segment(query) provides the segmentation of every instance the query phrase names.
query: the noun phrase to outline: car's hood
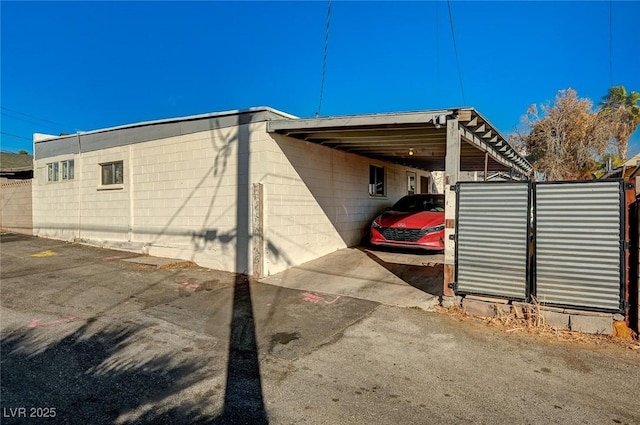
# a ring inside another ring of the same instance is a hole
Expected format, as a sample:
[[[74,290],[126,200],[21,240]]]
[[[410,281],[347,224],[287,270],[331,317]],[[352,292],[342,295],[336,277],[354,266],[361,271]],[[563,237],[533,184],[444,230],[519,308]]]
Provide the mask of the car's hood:
[[[432,212],[428,211],[416,212],[407,212],[387,211],[375,219],[376,223],[383,227],[414,228],[432,227],[444,224],[444,212]]]

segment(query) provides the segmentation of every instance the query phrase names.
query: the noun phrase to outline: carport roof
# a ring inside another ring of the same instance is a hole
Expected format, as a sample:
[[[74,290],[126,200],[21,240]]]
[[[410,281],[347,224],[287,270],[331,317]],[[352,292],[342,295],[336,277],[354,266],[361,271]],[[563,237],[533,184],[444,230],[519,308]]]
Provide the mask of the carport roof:
[[[425,170],[444,170],[447,140],[447,119],[458,118],[461,138],[460,169],[464,171],[483,171],[485,167],[485,152],[488,152],[488,169],[494,171],[508,171],[512,169],[526,176],[533,170],[531,164],[514,149],[489,121],[473,108],[452,108],[447,109],[412,112],[303,119],[282,119],[269,121],[267,125],[268,132],[284,135],[360,155]]]

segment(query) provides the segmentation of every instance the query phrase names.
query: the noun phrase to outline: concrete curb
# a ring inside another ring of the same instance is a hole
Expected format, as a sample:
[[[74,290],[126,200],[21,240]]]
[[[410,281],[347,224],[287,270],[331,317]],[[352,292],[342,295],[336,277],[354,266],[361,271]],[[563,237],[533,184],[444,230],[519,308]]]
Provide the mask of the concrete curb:
[[[466,313],[471,315],[492,318],[512,314],[517,318],[523,318],[534,309],[539,312],[544,324],[560,330],[571,330],[591,334],[614,335],[614,322],[624,320],[623,316],[619,314],[601,313],[537,305],[514,301],[509,304],[508,300],[474,296],[467,296],[462,299],[461,306]]]

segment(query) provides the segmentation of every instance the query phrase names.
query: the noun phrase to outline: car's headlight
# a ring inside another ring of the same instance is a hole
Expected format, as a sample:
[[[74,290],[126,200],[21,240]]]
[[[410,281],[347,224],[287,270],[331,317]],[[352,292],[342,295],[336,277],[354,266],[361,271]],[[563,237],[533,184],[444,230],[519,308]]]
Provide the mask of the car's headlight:
[[[424,229],[425,233],[431,233],[438,232],[444,230],[445,227],[444,224]]]
[[[375,222],[377,221],[373,221],[372,223],[372,227],[376,229],[380,229],[383,227],[381,226],[377,223]]]

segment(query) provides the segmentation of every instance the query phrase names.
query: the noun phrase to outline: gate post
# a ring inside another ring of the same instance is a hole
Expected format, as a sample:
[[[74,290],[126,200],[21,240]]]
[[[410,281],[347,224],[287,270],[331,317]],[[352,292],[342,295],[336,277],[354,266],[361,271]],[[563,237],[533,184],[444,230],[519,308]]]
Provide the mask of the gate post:
[[[455,281],[455,248],[456,200],[456,193],[450,189],[456,185],[459,177],[460,167],[460,146],[461,142],[458,117],[454,116],[447,119],[446,151],[445,162],[445,183],[444,187],[445,203],[445,236],[443,298],[442,302],[443,306],[455,305],[455,294],[453,289],[449,285]]]

